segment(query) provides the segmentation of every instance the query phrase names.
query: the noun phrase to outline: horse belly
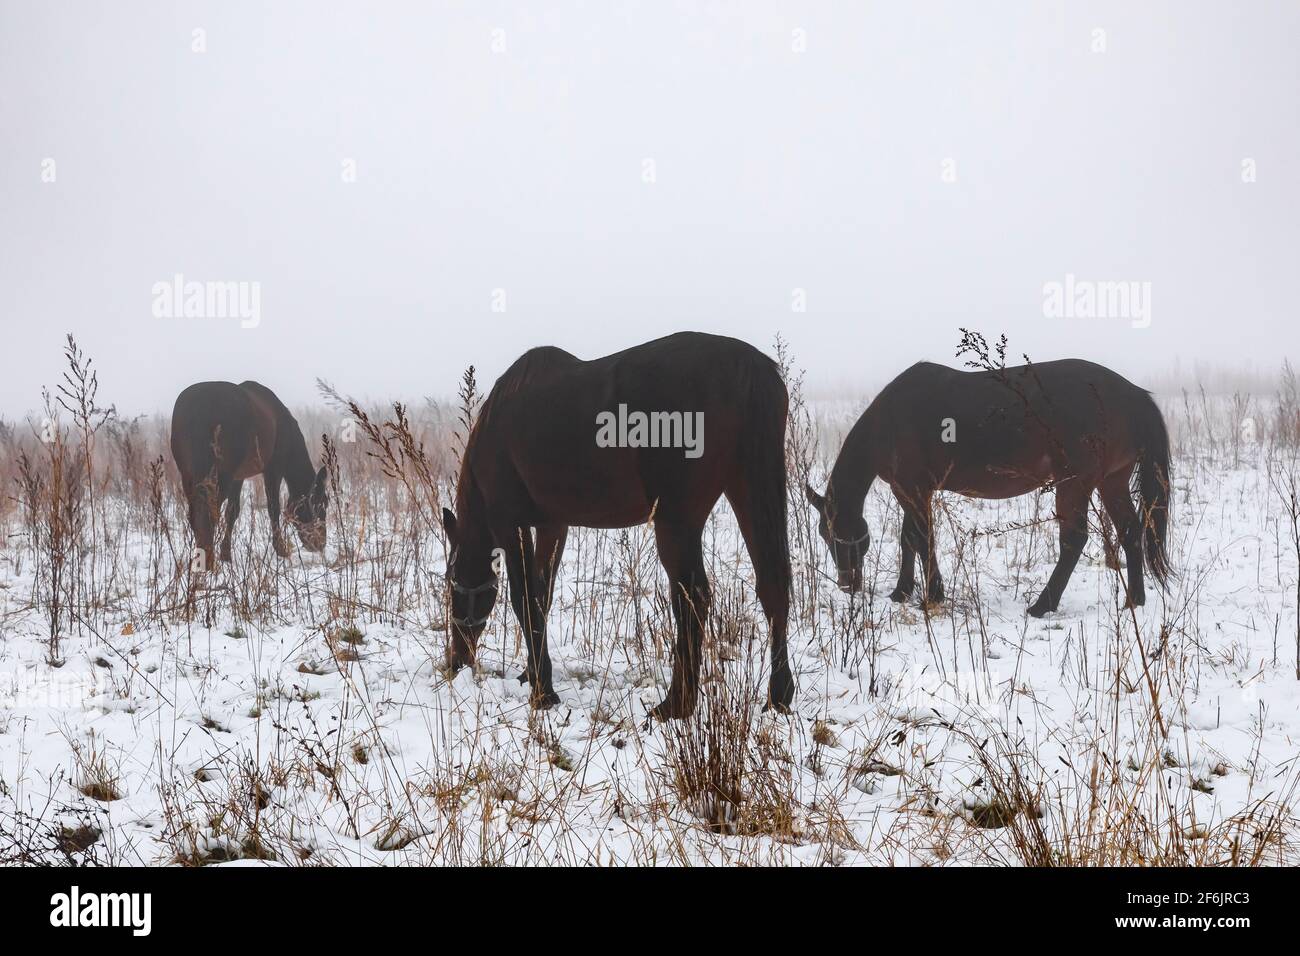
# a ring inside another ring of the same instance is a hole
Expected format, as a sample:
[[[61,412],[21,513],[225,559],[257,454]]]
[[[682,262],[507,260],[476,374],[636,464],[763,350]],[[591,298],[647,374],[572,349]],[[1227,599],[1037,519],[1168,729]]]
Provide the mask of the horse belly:
[[[986,499],[1006,499],[1030,493],[1042,487],[1052,479],[1052,469],[1050,460],[1046,455],[1039,459],[1023,465],[1018,465],[987,462],[978,466],[955,469],[942,484],[942,489],[960,494],[966,497]]]
[[[254,456],[248,456],[233,472],[233,478],[240,480],[245,480],[261,474],[264,469],[264,465]]]
[[[646,522],[652,510],[652,503],[648,501],[639,483],[623,478],[611,480],[597,487],[588,486],[591,493],[580,499],[565,495],[562,502],[557,500],[556,514],[570,515],[562,523],[592,528],[624,528]]]
[[[234,479],[243,480],[257,476],[264,471],[273,451],[274,436],[263,429],[259,429],[241,444],[237,458],[237,465],[231,470]]]
[[[277,429],[273,410],[268,408],[254,396],[250,396],[252,411],[251,427],[247,429],[247,435],[240,460],[234,472],[234,477],[243,480],[254,477],[264,472],[274,453]]]
[[[596,528],[624,528],[644,522],[649,516],[652,506],[645,494],[632,455],[623,454],[615,461],[604,463],[603,467],[565,469],[554,473],[549,481],[541,478],[547,469],[541,469],[527,482],[529,495],[539,512],[539,520],[574,526]]]

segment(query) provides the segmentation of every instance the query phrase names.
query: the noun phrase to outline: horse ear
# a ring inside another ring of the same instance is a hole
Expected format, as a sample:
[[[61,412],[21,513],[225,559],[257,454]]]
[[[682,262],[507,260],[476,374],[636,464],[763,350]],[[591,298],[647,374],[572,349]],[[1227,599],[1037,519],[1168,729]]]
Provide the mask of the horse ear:
[[[456,536],[456,518],[453,512],[445,506],[442,510],[442,518],[443,526],[449,540],[454,540]]]
[[[825,506],[825,498],[817,493],[811,486],[806,484],[805,489],[806,498],[810,504],[820,512],[824,510]]]

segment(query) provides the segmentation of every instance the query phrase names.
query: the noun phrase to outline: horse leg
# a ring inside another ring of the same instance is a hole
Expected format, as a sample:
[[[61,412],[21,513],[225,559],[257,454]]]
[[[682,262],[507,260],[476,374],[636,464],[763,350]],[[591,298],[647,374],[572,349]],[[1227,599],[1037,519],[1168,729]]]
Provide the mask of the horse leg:
[[[729,491],[727,495],[733,509],[755,571],[757,595],[770,628],[771,655],[771,672],[769,684],[769,700],[764,709],[774,709],[780,713],[789,713],[794,696],[794,682],[788,658],[787,637],[790,596],[788,556],[772,536],[755,527],[752,507],[743,486],[735,495]]]
[[[922,571],[926,589],[925,601],[927,605],[936,605],[944,603],[945,595],[942,578],[937,565],[932,502],[933,491],[920,491],[910,501],[902,502],[905,511],[904,534],[910,532],[912,551],[921,557]]]
[[[1126,471],[1119,471],[1104,479],[1100,487],[1102,502],[1114,526],[1120,545],[1123,549],[1127,566],[1128,593],[1126,606],[1143,606],[1145,599],[1144,580],[1143,576],[1142,527],[1135,508],[1129,485],[1129,477]]]
[[[552,604],[556,575],[564,550],[569,530],[567,526],[556,525],[552,526],[539,526],[536,531],[535,560],[537,564],[536,573],[541,583],[539,592],[544,602],[542,612],[543,616],[549,619],[549,611]],[[529,681],[528,672],[519,674],[519,683],[525,683]]]
[[[552,603],[555,581],[567,540],[568,527],[560,525],[540,526],[536,529],[536,558],[538,565],[538,575],[541,580],[541,595],[544,601],[544,613],[548,614]]]
[[[1103,541],[1104,562],[1107,569],[1118,571],[1121,567],[1118,550],[1116,544],[1116,537],[1117,529],[1114,520],[1111,516],[1109,508],[1105,508],[1101,512],[1100,518],[1101,534]]]
[[[1093,487],[1076,476],[1058,487],[1056,493],[1056,505],[1057,517],[1060,527],[1060,552],[1058,561],[1041,595],[1027,611],[1031,616],[1040,617],[1047,613],[1056,611],[1064,590],[1088,540],[1087,510]]]
[[[212,488],[211,482],[206,481],[197,483],[185,482],[185,492],[188,505],[188,518],[195,540],[195,558],[201,553],[203,561],[201,571],[209,571],[215,568],[215,556],[213,544],[214,534],[212,515],[212,508],[209,502],[209,495]]]
[[[703,561],[701,528],[690,528],[661,514],[655,520],[656,542],[661,562],[668,575],[671,589],[671,605],[677,631],[677,642],[673,659],[672,674],[667,697],[650,712],[652,716],[661,720],[688,717],[695,711],[697,700],[704,623],[709,612],[711,593]]]
[[[505,563],[512,606],[524,634],[527,653],[527,667],[520,681],[530,683],[533,707],[547,709],[560,702],[552,684],[552,664],[547,647],[545,594],[538,570],[532,534],[528,527],[516,526],[501,529],[494,537],[505,544]]]
[[[225,533],[220,552],[222,562],[230,562],[232,558],[232,546],[233,528],[240,512],[241,497],[243,481],[239,479],[232,479],[225,500]]]
[[[900,500],[903,510],[903,518],[900,536],[900,564],[897,586],[889,596],[892,602],[906,602],[911,596],[914,589],[915,561],[916,551],[914,544],[919,538],[919,529],[914,528],[914,521],[911,510]]]
[[[289,547],[284,540],[280,519],[281,513],[281,489],[282,477],[280,473],[268,466],[263,472],[265,490],[273,547],[277,555],[286,559],[290,553]]]

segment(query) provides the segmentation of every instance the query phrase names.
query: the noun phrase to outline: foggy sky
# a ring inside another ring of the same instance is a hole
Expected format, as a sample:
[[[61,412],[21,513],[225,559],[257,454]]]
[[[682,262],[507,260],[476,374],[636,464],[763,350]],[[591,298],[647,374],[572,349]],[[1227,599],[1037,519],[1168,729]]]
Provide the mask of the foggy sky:
[[[589,358],[687,327],[739,336],[767,350],[779,330],[816,387],[874,388],[918,358],[952,363],[958,325],[1009,335],[1014,356],[1093,358],[1133,378],[1198,362],[1275,368],[1300,356],[1294,289],[1300,243],[1300,57],[1300,3],[1268,3],[667,3],[109,3],[0,0],[0,413],[11,418],[39,404],[41,386],[57,382],[63,333],[71,331],[100,368],[101,397],[133,412],[169,411],[177,392],[197,379],[262,380],[291,404],[314,401],[317,375],[356,395],[377,398],[452,395],[460,371],[472,362],[488,384],[526,347],[554,343]],[[1067,277],[1151,283],[1149,327],[1121,318],[1045,317],[1043,284]],[[188,280],[259,283],[260,322],[245,329],[238,318],[156,317],[153,288],[180,273]],[[1242,182],[1243,160],[1253,160],[1257,182]],[[796,289],[804,290],[806,312],[791,311]],[[494,290],[504,290],[506,312],[493,312]]]

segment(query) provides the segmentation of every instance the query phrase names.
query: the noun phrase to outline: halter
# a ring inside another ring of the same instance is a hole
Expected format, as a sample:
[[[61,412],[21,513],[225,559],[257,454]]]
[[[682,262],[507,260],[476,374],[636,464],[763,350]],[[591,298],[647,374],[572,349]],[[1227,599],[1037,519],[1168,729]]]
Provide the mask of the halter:
[[[469,599],[466,618],[459,618],[452,614],[451,619],[453,624],[465,628],[472,628],[485,623],[491,617],[491,607],[485,613],[478,617],[474,616],[475,597],[484,592],[497,587],[499,579],[495,573],[490,578],[482,584],[472,588],[466,587],[460,584],[453,579],[451,585],[454,592],[464,595]]]
[[[869,530],[856,539],[850,540],[844,539],[837,537],[832,534],[832,541],[835,543],[852,547],[860,544],[868,539],[870,533]]]

